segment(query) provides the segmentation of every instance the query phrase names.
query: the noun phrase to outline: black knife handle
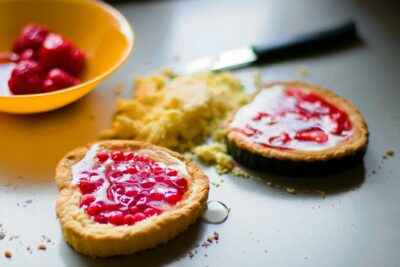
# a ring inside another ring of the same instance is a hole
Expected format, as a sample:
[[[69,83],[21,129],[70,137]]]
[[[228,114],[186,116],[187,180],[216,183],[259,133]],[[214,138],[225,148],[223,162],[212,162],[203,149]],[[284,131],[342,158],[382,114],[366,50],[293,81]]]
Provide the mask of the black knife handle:
[[[252,48],[255,53],[258,57],[257,61],[262,61],[268,59],[274,59],[279,57],[294,56],[301,53],[305,53],[337,46],[355,40],[357,36],[356,24],[352,21],[350,21],[330,29],[311,33],[304,34],[275,41],[267,44],[253,45]]]

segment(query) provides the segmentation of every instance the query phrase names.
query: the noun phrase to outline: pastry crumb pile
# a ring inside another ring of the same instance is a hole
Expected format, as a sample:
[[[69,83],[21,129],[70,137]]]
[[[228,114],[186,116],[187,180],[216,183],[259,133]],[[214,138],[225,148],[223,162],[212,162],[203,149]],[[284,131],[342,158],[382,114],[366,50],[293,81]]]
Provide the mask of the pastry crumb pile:
[[[225,173],[233,169],[233,161],[227,153],[223,139],[222,124],[227,114],[247,102],[248,95],[243,91],[243,87],[239,80],[229,73],[215,73],[209,72],[192,74],[185,76],[174,76],[171,71],[165,71],[160,74],[136,78],[136,86],[132,99],[120,99],[116,101],[117,109],[113,117],[111,129],[104,131],[100,137],[107,139],[133,139],[152,143],[179,151],[191,151],[199,156],[202,161],[218,165],[219,173]],[[208,145],[201,144],[210,137],[216,142]]]

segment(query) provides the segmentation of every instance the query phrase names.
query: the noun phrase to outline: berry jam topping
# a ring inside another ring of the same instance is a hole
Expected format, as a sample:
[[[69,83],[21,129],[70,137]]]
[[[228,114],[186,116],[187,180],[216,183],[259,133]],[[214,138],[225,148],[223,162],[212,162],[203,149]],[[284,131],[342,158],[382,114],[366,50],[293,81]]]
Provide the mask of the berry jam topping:
[[[181,200],[188,189],[187,171],[184,163],[164,152],[147,149],[141,149],[137,151],[106,150],[100,149],[98,145],[94,145],[82,160],[72,167],[73,181],[79,188],[82,195],[79,206],[98,223],[105,224],[110,223],[114,225],[131,225],[146,218],[160,214],[174,205]]]
[[[252,102],[241,108],[235,115],[230,127],[234,128],[242,134],[249,140],[266,147],[272,147],[282,149],[290,149],[308,151],[321,150],[329,148],[346,139],[352,134],[352,124],[347,114],[342,110],[331,104],[316,94],[306,89],[296,88],[285,88],[279,85],[277,85],[269,89],[261,91]]]

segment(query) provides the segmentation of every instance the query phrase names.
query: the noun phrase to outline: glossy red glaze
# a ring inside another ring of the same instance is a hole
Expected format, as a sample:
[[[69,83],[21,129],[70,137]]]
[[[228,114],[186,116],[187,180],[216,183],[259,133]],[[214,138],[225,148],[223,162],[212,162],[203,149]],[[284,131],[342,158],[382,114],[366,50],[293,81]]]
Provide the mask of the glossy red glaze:
[[[251,123],[246,124],[243,128],[239,129],[241,133],[250,138],[257,137],[257,142],[266,147],[273,147],[281,149],[296,149],[289,145],[293,142],[312,142],[320,144],[324,144],[328,142],[332,136],[346,137],[350,134],[349,132],[352,128],[352,124],[348,116],[344,111],[330,103],[318,95],[310,91],[297,88],[285,88],[282,103],[279,103],[277,110],[269,114],[261,110],[256,115],[251,118]],[[272,130],[276,135],[271,135]]]
[[[82,194],[80,205],[88,215],[92,216],[96,222],[104,224],[109,223],[116,225],[131,225],[146,218],[157,215],[161,213],[181,200],[183,196],[188,189],[188,181],[177,170],[156,161],[142,154],[120,151],[101,151],[96,154],[93,164],[85,165],[84,169],[79,170],[83,175],[78,180],[77,184]]]

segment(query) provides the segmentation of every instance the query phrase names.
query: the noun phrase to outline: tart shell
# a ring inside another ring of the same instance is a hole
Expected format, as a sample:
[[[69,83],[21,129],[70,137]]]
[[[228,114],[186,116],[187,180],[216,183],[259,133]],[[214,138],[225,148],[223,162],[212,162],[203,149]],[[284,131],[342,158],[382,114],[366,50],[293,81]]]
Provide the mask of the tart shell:
[[[286,87],[297,87],[306,89],[317,94],[332,104],[346,112],[353,125],[353,133],[348,139],[343,141],[328,149],[317,151],[286,150],[277,148],[268,148],[248,141],[237,131],[229,127],[237,111],[237,110],[230,114],[225,122],[224,126],[229,153],[239,162],[246,166],[260,170],[283,174],[300,175],[319,174],[339,171],[347,168],[360,161],[363,157],[366,151],[368,143],[368,131],[367,126],[360,112],[345,99],[326,89],[313,85],[297,82],[277,82],[265,85],[255,92],[250,101],[250,103],[261,90],[266,90],[276,85],[280,85]]]
[[[190,225],[194,223],[204,210],[208,195],[209,187],[208,178],[197,165],[177,153],[164,148],[137,141],[105,141],[96,143],[102,148],[111,149],[136,149],[147,148],[165,152],[185,163],[190,179],[189,187],[182,200],[172,207],[159,215],[150,217],[133,225],[116,226],[111,224],[100,224],[95,222],[79,206],[82,194],[77,186],[71,183],[72,179],[71,167],[82,159],[93,144],[78,148],[68,153],[57,166],[55,179],[60,193],[56,205],[56,212],[60,221],[65,240],[78,252],[86,255],[104,257],[118,255],[126,255],[157,246],[170,240],[182,232]]]

